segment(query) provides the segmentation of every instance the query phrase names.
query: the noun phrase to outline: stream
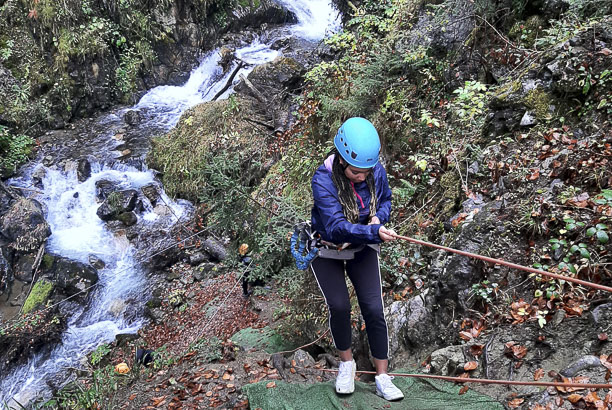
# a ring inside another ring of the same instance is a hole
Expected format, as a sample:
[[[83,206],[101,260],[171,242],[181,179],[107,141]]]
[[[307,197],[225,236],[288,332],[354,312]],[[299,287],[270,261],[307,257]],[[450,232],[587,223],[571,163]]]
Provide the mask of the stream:
[[[200,103],[211,100],[225,85],[234,68],[224,72],[218,64],[220,58],[218,49],[206,54],[183,86],[159,86],[147,92],[135,106],[116,110],[91,121],[91,126],[74,141],[53,146],[53,154],[60,159],[51,164],[43,152],[35,162],[24,167],[19,176],[9,181],[10,186],[33,187],[35,178],[39,192],[31,196],[42,203],[52,232],[47,243],[46,251],[85,263],[94,255],[106,264],[98,271],[99,279],[85,306],[70,302],[63,309],[69,312],[68,325],[61,342],[30,358],[28,364],[15,368],[9,375],[0,375],[0,407],[17,408],[52,397],[52,389],[64,385],[69,379],[70,369],[79,368],[84,357],[99,346],[113,341],[117,334],[135,334],[147,321],[142,315],[143,307],[150,296],[147,290],[147,275],[135,248],[124,236],[115,234],[96,214],[99,204],[96,182],[110,181],[122,190],[137,189],[156,182],[155,172],[142,165],[149,143],[140,144],[141,149],[130,147],[131,158],[141,158],[135,162],[123,160],[126,144],[118,138],[125,126],[122,118],[129,109],[139,111],[142,120],[138,127],[142,139],[166,132],[175,126],[184,111]],[[340,27],[340,16],[329,0],[277,0],[297,16],[298,24],[277,28],[234,52],[237,57],[249,65],[240,70],[245,76],[257,65],[273,60],[281,53],[270,47],[273,41],[290,36],[314,42]],[[187,201],[173,201],[162,192],[162,198],[172,212],[160,215],[146,200],[138,217],[138,230],[168,229],[180,219],[189,217],[194,209]],[[58,167],[59,163],[73,160],[86,157],[91,165],[91,176],[80,182],[75,167]],[[226,98],[233,92],[231,87],[219,98]],[[73,152],[74,144],[78,144],[78,155]],[[240,79],[237,75],[233,85]]]

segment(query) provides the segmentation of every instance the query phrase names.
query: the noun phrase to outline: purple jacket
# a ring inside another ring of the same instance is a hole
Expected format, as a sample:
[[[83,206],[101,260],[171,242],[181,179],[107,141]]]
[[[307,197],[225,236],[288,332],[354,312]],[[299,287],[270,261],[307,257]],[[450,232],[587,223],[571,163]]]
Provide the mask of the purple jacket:
[[[338,192],[332,180],[332,165],[334,156],[332,155],[325,160],[324,164],[317,169],[311,181],[314,203],[311,214],[312,222],[312,228],[321,234],[322,239],[338,244],[347,242],[354,244],[382,243],[378,233],[381,224],[367,225],[367,221],[369,213],[369,205],[371,197],[366,182],[353,184],[358,195],[356,199],[360,213],[359,224],[353,224],[347,221],[338,198]],[[385,170],[379,162],[373,169],[378,205],[376,215],[380,220],[382,224],[388,222],[391,209],[391,194]]]

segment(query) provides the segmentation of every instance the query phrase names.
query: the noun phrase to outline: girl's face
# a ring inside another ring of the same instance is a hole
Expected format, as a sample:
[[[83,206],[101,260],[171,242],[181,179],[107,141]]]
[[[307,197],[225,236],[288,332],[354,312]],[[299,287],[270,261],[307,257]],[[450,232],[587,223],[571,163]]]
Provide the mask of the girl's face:
[[[360,183],[365,181],[368,175],[371,171],[371,168],[358,168],[348,165],[344,170],[345,175],[351,182],[356,183]]]

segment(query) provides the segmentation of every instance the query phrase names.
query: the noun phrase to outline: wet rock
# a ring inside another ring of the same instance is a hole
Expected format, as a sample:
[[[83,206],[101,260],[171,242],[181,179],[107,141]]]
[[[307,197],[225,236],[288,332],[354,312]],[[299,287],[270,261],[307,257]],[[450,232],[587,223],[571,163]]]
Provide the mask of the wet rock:
[[[19,256],[13,267],[14,271],[15,278],[23,282],[28,283],[32,282],[33,278],[33,266],[36,258],[36,254],[32,253]]]
[[[96,189],[96,198],[102,201],[107,198],[109,194],[118,190],[115,182],[108,180],[101,179],[101,180],[96,181],[95,185]]]
[[[126,226],[131,226],[136,224],[138,220],[138,218],[134,212],[125,212],[120,214],[116,217],[118,221],[120,221]]]
[[[91,163],[86,159],[81,159],[78,161],[77,170],[77,177],[80,182],[84,182],[85,181],[89,178],[91,177]]]
[[[63,257],[58,255],[54,255],[54,261],[52,266],[49,270],[45,272],[45,276],[51,279],[57,286],[65,296],[71,296],[79,294],[78,300],[84,300],[91,290],[91,286],[98,282],[98,276],[97,272],[93,267],[80,262]]]
[[[172,214],[171,210],[168,206],[160,204],[158,204],[154,207],[153,212],[156,214],[161,217],[166,217]]]
[[[227,252],[224,246],[219,241],[209,238],[203,241],[202,245],[199,249],[205,252],[210,256],[210,260],[217,261],[223,261],[227,256]]]
[[[8,290],[9,284],[12,280],[13,274],[12,266],[9,260],[8,254],[9,254],[8,250],[4,247],[0,247],[0,296],[7,290]]]
[[[172,281],[180,278],[182,276],[176,271],[172,271],[166,275],[166,280],[168,281]]]
[[[109,221],[124,213],[134,210],[138,196],[137,190],[125,190],[123,191],[118,191],[110,193],[103,203],[98,209],[96,213],[101,220],[105,221]]]
[[[13,203],[9,210],[0,218],[0,236],[10,242],[9,248],[25,253],[35,251],[46,241],[47,237],[51,235],[51,230],[44,217],[43,210],[40,203],[32,199],[21,198]]]
[[[141,122],[141,118],[140,111],[136,110],[130,110],[125,113],[123,118],[126,123],[131,126],[133,126],[137,125]]]
[[[103,269],[105,266],[105,262],[101,259],[95,255],[89,255],[88,258],[89,263],[94,269],[99,270]]]
[[[111,304],[108,310],[110,314],[117,318],[118,317],[122,314],[126,307],[126,303],[124,300],[120,299],[116,299],[111,302]]]
[[[434,351],[431,355],[431,368],[435,373],[443,375],[452,375],[458,372],[457,371],[463,372],[463,367],[466,362],[466,360],[463,352],[464,346],[460,345],[456,345],[452,346],[449,346],[445,348]]]
[[[305,68],[294,59],[287,57],[277,57],[275,60],[258,66],[247,76],[248,80],[260,91],[267,95],[269,90],[294,89],[300,85]],[[236,91],[249,93],[248,87],[242,82],[235,87]]]
[[[143,194],[149,201],[154,208],[157,204],[157,203],[161,196],[161,188],[160,184],[156,183],[151,183],[141,187],[141,191]]]
[[[294,14],[280,4],[270,0],[261,0],[257,2],[243,2],[231,11],[229,16],[232,21],[230,29],[235,31],[244,30],[245,26],[250,26],[257,27],[267,23],[272,24],[297,23],[297,19]]]

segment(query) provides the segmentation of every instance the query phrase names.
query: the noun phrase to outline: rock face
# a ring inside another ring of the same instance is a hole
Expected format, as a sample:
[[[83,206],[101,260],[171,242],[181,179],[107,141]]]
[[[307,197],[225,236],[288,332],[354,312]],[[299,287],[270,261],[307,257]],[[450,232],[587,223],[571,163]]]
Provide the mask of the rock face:
[[[15,202],[5,214],[0,219],[0,236],[7,242],[11,243],[7,246],[11,249],[18,252],[27,253],[38,249],[51,233],[50,228],[44,217],[41,204],[34,200],[22,198]]]
[[[54,297],[58,299],[79,294],[77,300],[85,300],[90,291],[90,289],[98,280],[98,275],[96,269],[89,265],[56,255],[48,255],[52,259],[52,263],[42,271],[43,276],[55,283],[57,291]]]
[[[118,217],[119,215],[133,211],[135,207],[138,196],[138,192],[135,190],[124,190],[110,193],[101,206],[98,208],[97,213],[98,217],[104,221],[109,221]]]

